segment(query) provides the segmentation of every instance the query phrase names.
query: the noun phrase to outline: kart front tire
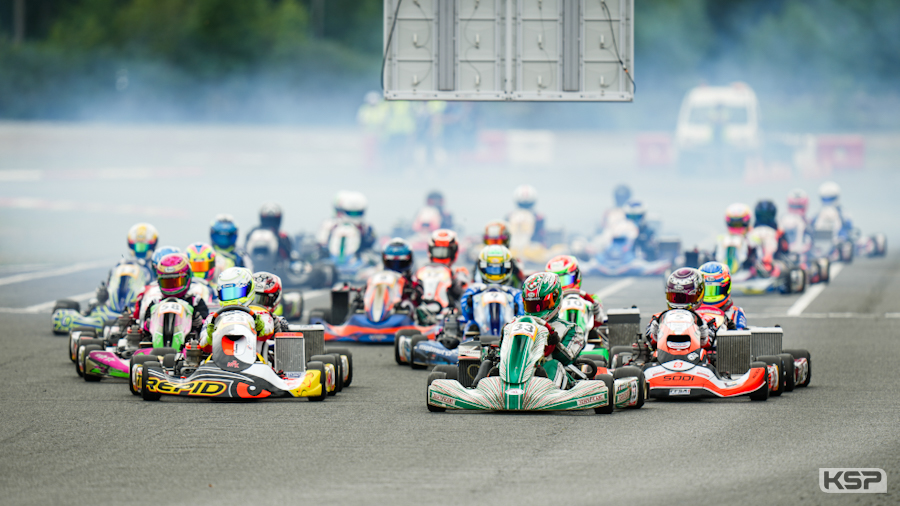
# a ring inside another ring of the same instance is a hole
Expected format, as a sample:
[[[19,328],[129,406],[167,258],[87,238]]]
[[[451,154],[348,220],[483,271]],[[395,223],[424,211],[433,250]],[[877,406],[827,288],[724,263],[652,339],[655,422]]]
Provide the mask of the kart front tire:
[[[307,370],[316,370],[320,372],[320,381],[322,388],[322,393],[318,396],[311,396],[306,398],[311,402],[320,402],[325,400],[328,395],[326,384],[325,382],[326,374],[325,368],[323,363],[319,361],[310,361],[307,365]]]
[[[626,366],[615,370],[612,377],[615,379],[634,377],[638,378],[638,400],[633,408],[638,409],[643,406],[648,395],[648,384],[642,370],[640,368],[633,366]]]
[[[139,355],[133,356],[129,364],[129,390],[134,395],[141,395],[140,384],[139,388],[135,388],[134,382],[135,380],[135,372],[137,367],[141,367],[143,363],[155,360],[156,357],[146,354]]]
[[[432,372],[440,372],[445,374],[445,378],[448,379],[458,380],[458,372],[459,374],[458,366],[446,365],[436,365]]]
[[[795,373],[794,360],[792,355],[788,353],[783,353],[778,355],[782,359],[782,363],[785,373],[785,392],[792,392],[795,388]]]
[[[751,401],[764,401],[768,400],[770,392],[769,393],[768,376],[765,370],[767,364],[764,362],[751,362],[751,368],[763,368],[766,379],[765,383],[759,388],[755,391],[750,393],[749,398],[750,396]]]
[[[786,381],[784,368],[781,363],[781,358],[777,356],[762,356],[757,359],[769,365],[775,365],[778,369],[778,388],[769,394],[772,396],[777,397],[782,395],[785,389]]]
[[[79,377],[83,377],[84,367],[84,359],[85,357],[84,350],[87,346],[96,345],[102,347],[103,341],[99,339],[85,338],[80,338],[76,343],[76,371]]]
[[[608,391],[608,405],[594,408],[595,414],[612,414],[615,408],[614,399],[614,377],[609,374],[601,374],[596,377],[596,379],[604,382]]]
[[[158,361],[148,360],[141,365],[142,369],[142,375],[141,396],[144,401],[159,401],[163,395],[157,392],[151,392],[148,387],[148,382],[150,375],[149,373],[151,369],[162,371],[161,365]]]
[[[404,365],[407,363],[402,360],[401,356],[402,352],[400,345],[401,337],[410,337],[415,335],[419,333],[417,329],[401,329],[395,334],[394,341],[394,345],[395,361],[400,365]]]
[[[432,372],[428,377],[427,381],[426,390],[426,403],[427,407],[430,412],[445,412],[446,408],[439,406],[435,406],[427,402],[429,395],[430,386],[434,380],[441,379],[446,379],[447,377],[446,373],[442,372]]]
[[[95,351],[102,351],[103,347],[99,345],[95,344],[84,346],[84,350],[82,356],[83,361],[82,366],[83,375],[82,376],[86,382],[99,382],[102,378],[102,376],[91,374],[87,369],[86,362],[90,352]]]
[[[792,355],[795,359],[804,358],[807,360],[807,376],[804,382],[795,385],[795,387],[806,387],[809,385],[811,378],[811,358],[810,354],[808,350],[800,349],[792,349],[788,350],[783,350],[783,352]]]
[[[335,370],[335,389],[327,394],[333,396],[342,390],[343,385],[342,370],[340,366],[340,359],[336,360],[334,355],[315,355],[311,357],[311,361],[321,362],[323,364],[331,364]]]
[[[347,361],[347,371],[345,371],[346,377],[343,386],[348,387],[350,386],[353,378],[353,368],[354,370],[353,357],[352,352],[346,348],[327,348],[325,353],[332,354],[337,354],[341,356],[346,357]]]

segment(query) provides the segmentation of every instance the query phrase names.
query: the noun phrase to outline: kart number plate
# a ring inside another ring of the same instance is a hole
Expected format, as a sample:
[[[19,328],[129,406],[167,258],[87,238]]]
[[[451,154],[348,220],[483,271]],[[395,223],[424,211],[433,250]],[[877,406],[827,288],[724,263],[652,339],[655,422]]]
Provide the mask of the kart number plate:
[[[183,315],[183,309],[181,305],[177,303],[173,302],[169,302],[161,305],[160,310],[159,309],[160,314],[170,314],[168,313],[174,314]]]
[[[689,395],[690,393],[690,389],[688,388],[678,388],[674,389],[670,389],[669,391],[669,395],[672,396],[685,395]]]
[[[499,303],[501,304],[505,303],[506,295],[500,292],[487,292],[482,295],[481,299],[482,305],[487,305],[493,303]]]

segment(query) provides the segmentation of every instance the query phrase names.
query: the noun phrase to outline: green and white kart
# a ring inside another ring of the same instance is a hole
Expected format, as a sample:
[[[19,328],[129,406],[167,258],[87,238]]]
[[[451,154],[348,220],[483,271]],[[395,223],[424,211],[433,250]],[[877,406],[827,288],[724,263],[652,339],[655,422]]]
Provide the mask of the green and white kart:
[[[437,366],[428,378],[427,395],[427,406],[430,411],[444,411],[448,409],[510,411],[557,411],[593,409],[597,414],[610,413],[616,408],[641,407],[645,396],[645,382],[642,377],[631,376],[615,379],[610,374],[598,374],[595,379],[578,381],[569,389],[561,390],[546,375],[541,366],[549,333],[543,320],[530,316],[521,316],[509,323],[504,329],[499,347],[495,344],[484,346],[482,370],[492,369],[496,374],[477,378],[472,388],[465,387],[455,378],[457,370],[447,366]]]

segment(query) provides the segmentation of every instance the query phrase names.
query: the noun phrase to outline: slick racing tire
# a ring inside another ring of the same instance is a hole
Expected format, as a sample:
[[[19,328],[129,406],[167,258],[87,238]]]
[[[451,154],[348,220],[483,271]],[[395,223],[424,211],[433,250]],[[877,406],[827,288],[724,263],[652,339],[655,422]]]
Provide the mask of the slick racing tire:
[[[634,366],[626,366],[615,370],[613,374],[613,378],[616,379],[632,377],[638,377],[638,398],[636,403],[633,407],[635,410],[641,408],[649,395],[649,386],[641,369]]]
[[[458,380],[458,372],[459,374],[458,366],[448,365],[436,365],[432,372],[440,372],[445,374],[445,378],[448,379]]]
[[[426,365],[418,364],[414,363],[415,353],[415,348],[417,344],[424,341],[428,341],[427,337],[421,334],[417,334],[411,338],[410,343],[410,365],[412,369],[423,369],[427,367]]]
[[[325,400],[328,395],[327,389],[325,383],[326,372],[325,367],[323,363],[319,361],[310,361],[307,365],[307,370],[316,370],[320,372],[320,380],[322,387],[322,391],[321,395],[317,396],[313,396],[307,397],[310,402],[320,402]]]
[[[330,308],[315,308],[315,309],[310,310],[308,320],[311,325],[314,319],[319,319],[324,322],[331,324],[330,317],[331,312]]]
[[[148,387],[148,382],[150,375],[149,373],[151,369],[156,370],[161,372],[162,370],[161,364],[157,361],[152,360],[148,360],[141,365],[142,369],[142,375],[141,396],[144,401],[159,401],[162,395],[157,392],[151,392]]]
[[[96,333],[95,329],[88,327],[75,327],[69,334],[69,357],[72,362],[76,364],[77,358],[78,340],[82,338],[87,338],[96,339]]]
[[[811,357],[809,351],[802,349],[791,349],[789,350],[783,350],[783,352],[792,355],[795,359],[804,358],[807,360],[807,375],[806,380],[794,386],[796,387],[806,387],[809,385],[811,378]]]
[[[60,309],[67,309],[71,310],[80,311],[80,303],[74,300],[68,299],[57,300],[50,314]]]
[[[85,356],[84,351],[85,347],[93,345],[102,346],[104,341],[100,339],[82,338],[76,343],[76,372],[81,377],[83,376],[84,368],[84,360]]]
[[[170,369],[174,369],[175,366],[176,354],[172,353],[168,353],[163,356],[162,365],[165,369],[169,370]]]
[[[353,377],[353,368],[354,368],[352,352],[346,348],[326,348],[326,354],[337,354],[346,359],[346,362],[341,365],[346,366],[345,377],[343,387],[348,387],[351,385]]]
[[[311,357],[311,361],[317,361],[326,364],[331,364],[335,370],[335,390],[327,394],[333,396],[342,390],[343,384],[343,374],[340,359],[336,359],[334,355],[315,355]]]
[[[752,401],[764,401],[768,400],[770,392],[768,386],[768,379],[766,381],[760,388],[753,392],[749,396]],[[761,368],[765,369],[767,364],[764,362],[751,362],[751,368]],[[767,374],[764,373],[766,378],[768,378]]]
[[[777,356],[762,356],[757,359],[769,365],[775,365],[778,369],[778,385],[777,389],[771,392],[770,395],[776,397],[781,396],[785,390],[786,381],[784,368],[781,363],[781,358]]]
[[[619,356],[625,353],[632,354],[633,351],[631,346],[615,346],[610,349],[609,356],[610,356],[611,368],[615,369],[622,366],[624,356]]]
[[[823,282],[827,284],[830,282],[830,260],[826,258],[822,258],[815,261],[819,265],[820,273],[820,282]]]
[[[135,385],[137,371],[145,362],[156,360],[156,357],[148,354],[140,354],[132,357],[129,366],[129,389],[133,395],[141,395],[141,385]]]
[[[434,406],[427,402],[429,394],[430,386],[434,380],[441,379],[447,379],[446,373],[442,372],[433,372],[427,377],[426,392],[426,403],[427,407],[430,412],[445,412],[446,408],[438,406]]]
[[[614,379],[612,375],[608,374],[601,374],[596,377],[596,379],[604,382],[608,391],[608,402],[607,406],[598,407],[594,408],[595,414],[612,414],[615,408],[614,401]]]
[[[82,366],[82,376],[86,382],[99,382],[102,378],[102,376],[91,374],[88,370],[86,364],[90,352],[95,351],[102,351],[103,347],[99,345],[95,344],[91,344],[83,347],[83,353],[81,354]]]
[[[411,337],[419,333],[417,329],[401,329],[395,334],[394,341],[394,347],[395,361],[400,365],[404,365],[407,363],[402,360],[402,352],[400,344],[401,340],[400,337]]]
[[[792,392],[795,388],[795,370],[793,356],[789,353],[783,353],[778,355],[782,361],[782,366],[785,372],[785,392]]]

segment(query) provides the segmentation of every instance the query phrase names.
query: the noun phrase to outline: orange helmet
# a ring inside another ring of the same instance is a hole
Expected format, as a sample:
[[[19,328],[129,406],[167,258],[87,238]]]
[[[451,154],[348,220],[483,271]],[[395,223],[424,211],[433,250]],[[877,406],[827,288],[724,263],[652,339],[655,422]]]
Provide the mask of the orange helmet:
[[[455,262],[459,250],[456,233],[451,230],[445,229],[438,229],[432,233],[429,243],[428,249],[431,262],[444,264],[449,266]]]
[[[485,245],[501,245],[509,247],[510,236],[507,225],[504,221],[497,220],[488,223],[485,228],[483,239]]]

